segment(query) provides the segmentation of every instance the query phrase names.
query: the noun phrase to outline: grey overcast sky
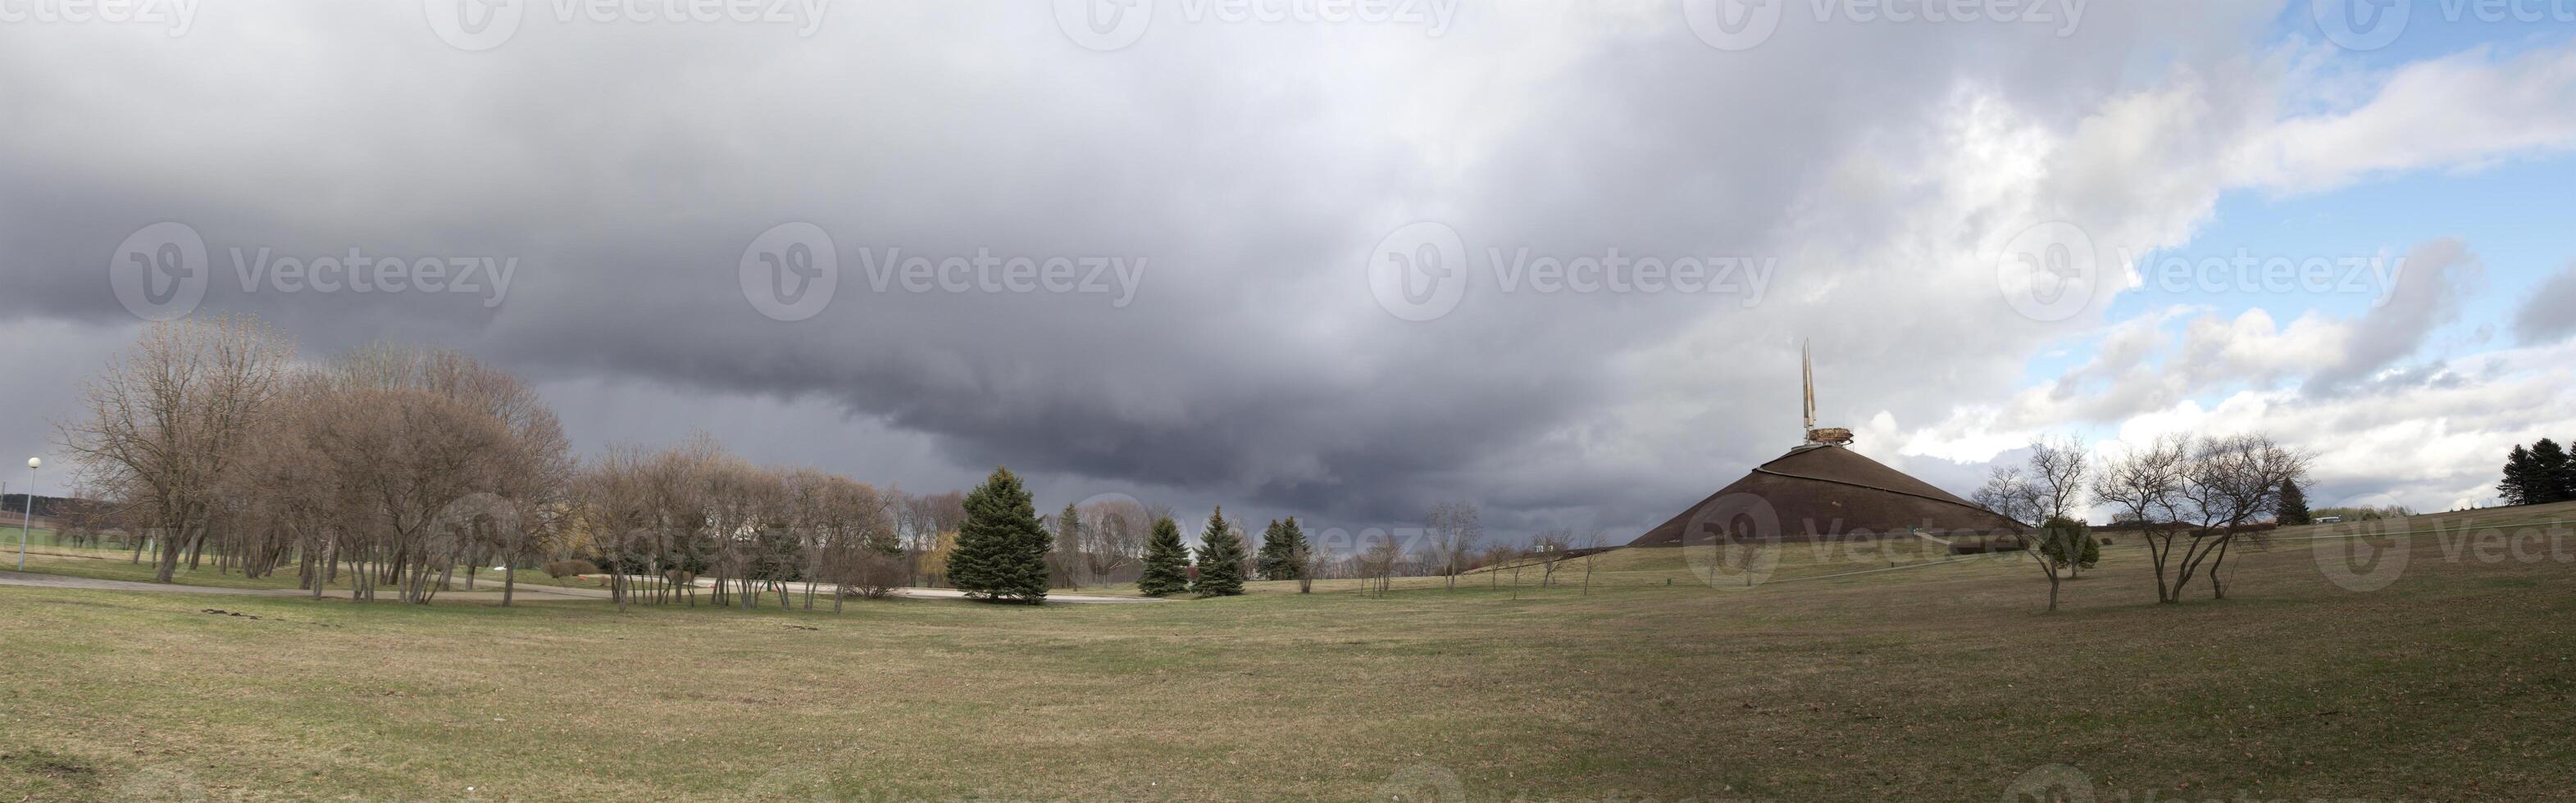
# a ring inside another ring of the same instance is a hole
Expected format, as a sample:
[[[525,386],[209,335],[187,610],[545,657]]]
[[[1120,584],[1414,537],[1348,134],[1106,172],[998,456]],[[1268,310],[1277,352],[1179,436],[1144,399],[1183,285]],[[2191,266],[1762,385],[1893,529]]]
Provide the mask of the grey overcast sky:
[[[1102,492],[1355,529],[1408,523],[1436,501],[1473,501],[1506,538],[1557,525],[1630,537],[1798,442],[1797,344],[1815,343],[1824,424],[1854,428],[1862,452],[1958,491],[2037,432],[2070,433],[2114,450],[2164,431],[2264,429],[2319,454],[2317,502],[2397,502],[2428,510],[2487,501],[2505,449],[2539,436],[2574,437],[2576,243],[2564,238],[2576,172],[2576,21],[2417,17],[2369,29],[2297,2],[1828,3],[1138,1],[698,3],[477,0],[146,4],[129,12],[29,0],[0,9],[0,451],[49,454],[47,420],[73,413],[76,384],[154,315],[256,312],[320,358],[379,338],[452,346],[537,380],[585,451],[709,432],[755,461],[819,466],[913,491],[961,488],[998,463],[1028,473],[1044,509]]]

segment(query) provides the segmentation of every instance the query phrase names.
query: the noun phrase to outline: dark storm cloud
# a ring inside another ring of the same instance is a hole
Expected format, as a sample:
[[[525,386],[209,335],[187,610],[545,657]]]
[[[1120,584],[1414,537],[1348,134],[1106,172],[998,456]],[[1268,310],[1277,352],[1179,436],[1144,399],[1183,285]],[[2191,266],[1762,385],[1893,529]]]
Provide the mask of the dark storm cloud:
[[[1944,127],[1967,87],[2015,107],[2028,124],[2064,127],[2136,80],[2138,58],[2210,70],[2242,60],[2234,35],[2182,35],[2160,10],[2097,4],[2073,37],[2010,27],[1784,26],[1772,42],[1740,54],[1704,47],[1663,2],[1597,10],[1471,7],[1439,38],[1402,27],[1179,24],[1108,54],[1076,48],[1043,10],[957,4],[835,5],[811,39],[775,27],[590,25],[536,21],[488,53],[449,49],[406,3],[210,9],[183,38],[128,30],[0,31],[0,98],[19,125],[0,150],[0,243],[10,281],[0,317],[130,322],[104,275],[127,235],[162,220],[185,223],[205,239],[213,273],[201,310],[260,312],[323,354],[382,337],[450,344],[548,380],[588,384],[555,397],[621,408],[595,438],[652,441],[677,437],[666,424],[729,411],[793,417],[805,430],[752,432],[744,451],[830,460],[799,441],[842,438],[899,452],[923,438],[949,466],[910,469],[852,455],[834,469],[944,478],[998,462],[1051,474],[1060,488],[1143,487],[1356,523],[1395,522],[1441,499],[1481,499],[1504,528],[1579,519],[1614,528],[1643,526],[1795,441],[1795,342],[1811,337],[1828,356],[1828,414],[1849,425],[1883,409],[1910,423],[1934,422],[1961,398],[2001,393],[2043,328],[2009,317],[1981,264],[1962,274],[1886,260],[1892,240],[1959,237],[1956,221],[1920,218],[1942,192],[1916,171],[1959,145]],[[1488,253],[1769,258],[1778,266],[1761,294],[1503,293]],[[353,250],[378,258],[515,260],[508,294],[289,292],[239,282],[261,249],[306,263]],[[1112,257],[1143,266],[1132,294],[876,290],[868,257]],[[1459,231],[1473,276],[1456,311],[1431,322],[1400,321],[1373,298],[1362,266],[1381,237],[1418,219]],[[754,239],[782,223],[808,223],[829,234],[840,269],[834,302],[811,319],[776,321],[747,301],[736,268]],[[2052,202],[2109,218],[2139,200],[2115,195]]]

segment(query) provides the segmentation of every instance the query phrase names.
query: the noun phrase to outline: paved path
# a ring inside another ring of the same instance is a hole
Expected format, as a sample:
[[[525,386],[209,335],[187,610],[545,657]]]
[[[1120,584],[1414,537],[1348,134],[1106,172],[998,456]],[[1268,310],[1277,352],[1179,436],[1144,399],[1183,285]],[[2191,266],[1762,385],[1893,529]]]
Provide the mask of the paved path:
[[[1061,593],[1050,591],[1047,597],[1048,603],[1095,604],[1156,603],[1169,601],[1161,598]],[[893,590],[895,595],[909,598],[928,599],[966,599],[964,592],[952,589],[904,587]],[[716,581],[708,578],[698,578],[693,584],[700,588],[712,588]],[[791,592],[802,593],[802,583],[788,583]],[[821,584],[815,588],[827,593],[837,587],[830,584]]]
[[[0,585],[125,591],[178,592],[254,596],[303,596],[306,592],[287,589],[248,589],[194,586],[180,586],[10,571],[0,571]]]
[[[291,589],[249,589],[148,583],[0,570],[0,585],[101,590],[281,597],[309,597],[309,592]],[[538,583],[519,583],[515,592],[521,596],[606,600],[608,596],[604,588],[570,588]],[[1072,594],[1050,594],[1047,601],[1074,604],[1104,604],[1164,602],[1160,599]],[[895,591],[898,596],[926,599],[964,599],[963,593],[952,589],[902,588]],[[497,582],[485,582],[471,592],[456,590],[439,592],[441,597],[497,600],[499,593]],[[346,590],[326,590],[325,597],[346,598]],[[701,581],[702,586],[713,581]]]

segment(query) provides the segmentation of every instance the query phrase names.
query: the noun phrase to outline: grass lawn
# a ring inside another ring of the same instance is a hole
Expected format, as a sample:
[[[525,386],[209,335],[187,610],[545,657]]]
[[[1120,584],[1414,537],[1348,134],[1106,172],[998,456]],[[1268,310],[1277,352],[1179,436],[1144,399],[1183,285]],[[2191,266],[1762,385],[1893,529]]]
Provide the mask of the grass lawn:
[[[2101,799],[2560,799],[2576,782],[2576,531],[2557,524],[2554,542],[2489,561],[2475,534],[2418,533],[2395,584],[2359,592],[2329,580],[2312,542],[2291,540],[2230,558],[2231,599],[2156,606],[2141,552],[2110,549],[2101,570],[2067,588],[2068,611],[2041,615],[2045,584],[2027,563],[1985,560],[1806,581],[1865,561],[1783,557],[1771,581],[1712,590],[1673,548],[1603,556],[1592,593],[1464,577],[1455,593],[1412,579],[1384,598],[1258,582],[1248,597],[1148,605],[1010,607],[936,601],[853,603],[846,614],[612,608],[593,602],[401,604],[0,587],[0,799],[269,798],[448,799],[1415,799],[1828,799],[1995,800],[2024,778],[2082,777]],[[2569,506],[2467,514],[2496,522],[2576,518]]]

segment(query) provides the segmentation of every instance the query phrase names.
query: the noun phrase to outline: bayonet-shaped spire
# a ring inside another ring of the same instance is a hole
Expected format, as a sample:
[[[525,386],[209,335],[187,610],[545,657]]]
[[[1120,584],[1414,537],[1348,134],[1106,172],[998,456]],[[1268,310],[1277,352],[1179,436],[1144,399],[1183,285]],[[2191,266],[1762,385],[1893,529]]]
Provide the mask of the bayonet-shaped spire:
[[[1811,347],[1807,341],[1802,340],[1802,383],[1804,394],[1803,413],[1805,430],[1812,432],[1816,424],[1816,410],[1813,377]]]
[[[1843,428],[1817,428],[1817,423],[1811,347],[1809,343],[1802,339],[1801,349],[1804,429],[1804,441],[1808,444],[1822,445],[1831,444],[1836,445],[1847,444],[1853,439],[1850,430]]]

